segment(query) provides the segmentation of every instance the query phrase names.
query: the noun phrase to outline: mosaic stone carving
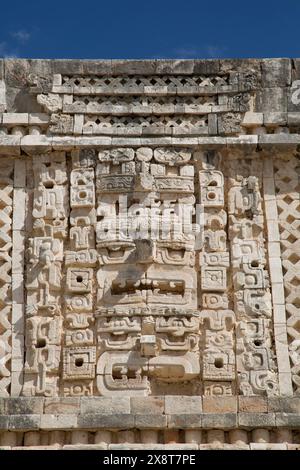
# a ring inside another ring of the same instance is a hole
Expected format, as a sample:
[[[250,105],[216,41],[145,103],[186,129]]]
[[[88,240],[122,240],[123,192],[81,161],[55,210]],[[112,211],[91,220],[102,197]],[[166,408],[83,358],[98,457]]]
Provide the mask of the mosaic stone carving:
[[[267,403],[266,416],[273,419],[269,412],[276,399],[297,398],[300,393],[300,257],[299,140],[300,112],[295,94],[299,63],[283,60],[231,61],[75,62],[33,62],[13,60],[0,67],[0,398],[38,398],[45,403],[81,403],[80,418],[95,398],[111,403],[152,404],[158,397],[180,409],[180,398],[190,403],[203,402],[204,417],[211,412],[217,416],[223,403],[226,413],[250,413],[249,409],[230,409],[232,403]],[[192,443],[198,426],[180,421],[174,432],[185,429]],[[107,429],[141,429],[135,410],[132,424],[107,425]],[[208,433],[227,426],[213,421],[207,424]],[[259,426],[268,433],[274,424],[268,422]],[[251,432],[256,425],[236,426]],[[89,432],[98,428],[90,418]],[[172,420],[160,425],[166,431]]]

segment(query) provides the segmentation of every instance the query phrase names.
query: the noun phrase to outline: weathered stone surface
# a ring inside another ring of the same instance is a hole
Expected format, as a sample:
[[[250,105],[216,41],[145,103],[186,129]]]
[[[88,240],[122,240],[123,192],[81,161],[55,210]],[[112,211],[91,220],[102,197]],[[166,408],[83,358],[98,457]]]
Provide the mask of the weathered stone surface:
[[[275,416],[276,422],[276,426],[281,427],[283,427],[295,429],[299,429],[300,425],[300,418],[299,414],[287,413],[276,413]]]
[[[211,450],[229,450],[233,451],[240,450],[250,450],[250,446],[248,445],[240,445],[222,444],[200,444],[199,449],[202,450],[210,451]]]
[[[71,414],[67,413],[63,415],[48,414],[42,415],[41,418],[40,428],[43,430],[47,430],[72,429],[77,427],[77,414]]]
[[[135,427],[139,429],[149,428],[152,429],[162,429],[166,427],[167,425],[167,417],[162,415],[154,414],[143,414],[137,413],[135,416]]]
[[[272,412],[296,413],[294,414],[300,413],[300,397],[270,397],[268,400],[268,412]]]
[[[20,415],[10,415],[9,418],[9,422],[8,429],[11,430],[21,431],[24,430],[38,430],[40,427],[41,420],[43,417],[43,415],[35,414],[25,415],[27,414],[24,414]]]
[[[262,62],[262,85],[268,87],[275,87],[279,86],[285,87],[291,85],[291,61],[288,59],[263,59]]]
[[[19,397],[17,398],[11,398],[6,400],[6,408],[7,414],[12,415],[16,415],[43,414],[44,398],[40,397],[35,397],[31,398],[27,397]]]
[[[130,402],[131,408],[130,406],[131,413],[136,414],[144,414],[159,415],[165,413],[165,397],[158,397],[131,397]]]
[[[130,397],[123,396],[125,397],[118,397],[113,398],[105,397],[95,397],[91,398],[87,397],[82,397],[80,400],[80,409],[82,414],[88,413],[105,414],[121,414],[123,413],[128,414],[131,412],[130,401]]]
[[[77,444],[72,445],[71,444],[63,446],[62,450],[86,450],[92,450],[97,451],[102,450],[106,450],[108,449],[108,445],[102,444]]]
[[[58,414],[78,414],[80,411],[80,399],[76,397],[65,397],[63,398],[46,398],[44,402],[44,413],[47,414],[57,415]]]
[[[128,450],[164,450],[168,451],[173,450],[188,450],[186,451],[198,450],[199,446],[196,444],[183,444],[185,443],[175,444],[133,444],[128,443],[124,444],[110,444],[108,447],[109,450],[125,451]]]
[[[7,430],[9,428],[10,420],[9,416],[7,415],[0,415],[0,429],[3,430]]]
[[[287,444],[280,444],[276,443],[272,444],[252,443],[250,443],[250,450],[272,450],[288,450]]]
[[[203,412],[206,413],[236,413],[237,411],[237,397],[203,397]]]
[[[42,445],[40,446],[31,446],[25,447],[27,446],[21,446],[11,447],[10,449],[14,451],[22,451],[27,450],[32,451],[36,450],[37,451],[42,451],[47,450],[45,451],[51,450],[49,451],[61,450],[60,446],[46,446],[48,445],[42,446]]]
[[[289,444],[288,442],[287,446],[287,450],[300,450],[300,444]]]
[[[178,396],[165,396],[165,414],[186,414],[188,413],[193,414],[197,414],[202,412],[202,396]]]
[[[103,414],[85,414],[81,415],[78,415],[78,427],[84,429],[119,429],[117,428],[124,429],[133,428],[135,424],[135,416],[128,414],[115,414],[111,415]]]

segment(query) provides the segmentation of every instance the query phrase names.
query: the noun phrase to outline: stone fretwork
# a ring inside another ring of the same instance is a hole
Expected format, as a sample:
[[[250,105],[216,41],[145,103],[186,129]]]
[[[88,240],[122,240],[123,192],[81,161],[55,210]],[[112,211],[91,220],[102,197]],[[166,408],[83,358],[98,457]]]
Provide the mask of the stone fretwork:
[[[300,109],[300,61],[286,59],[222,61],[34,61],[13,59],[0,62],[0,449],[22,448],[165,449],[294,449],[300,446]]]

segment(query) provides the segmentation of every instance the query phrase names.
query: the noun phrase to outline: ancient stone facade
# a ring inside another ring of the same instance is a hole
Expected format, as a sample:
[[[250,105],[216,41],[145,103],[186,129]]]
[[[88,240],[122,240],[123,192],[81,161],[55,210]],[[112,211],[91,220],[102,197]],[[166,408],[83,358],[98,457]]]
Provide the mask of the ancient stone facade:
[[[212,448],[297,449],[300,443],[300,61],[290,59],[223,61],[50,61],[0,60],[0,444],[3,449],[18,448],[163,448],[208,449]]]

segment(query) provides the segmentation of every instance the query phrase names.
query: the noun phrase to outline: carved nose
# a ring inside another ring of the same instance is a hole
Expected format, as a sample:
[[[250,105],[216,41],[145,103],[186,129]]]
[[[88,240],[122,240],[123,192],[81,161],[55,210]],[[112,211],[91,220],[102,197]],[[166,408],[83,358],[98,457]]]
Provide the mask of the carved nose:
[[[154,254],[155,246],[153,241],[152,240],[144,239],[138,239],[140,240],[135,240],[136,250],[136,262],[141,263],[149,263],[153,262],[154,258]]]

